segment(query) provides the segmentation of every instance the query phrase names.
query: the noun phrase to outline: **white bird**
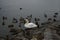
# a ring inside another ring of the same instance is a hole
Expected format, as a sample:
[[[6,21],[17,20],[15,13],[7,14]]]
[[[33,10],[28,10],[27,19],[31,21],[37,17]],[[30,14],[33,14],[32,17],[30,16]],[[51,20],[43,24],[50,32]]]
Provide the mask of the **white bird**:
[[[37,25],[31,22],[29,23],[28,19],[25,19],[26,23],[24,24],[25,28],[33,28],[37,27]]]

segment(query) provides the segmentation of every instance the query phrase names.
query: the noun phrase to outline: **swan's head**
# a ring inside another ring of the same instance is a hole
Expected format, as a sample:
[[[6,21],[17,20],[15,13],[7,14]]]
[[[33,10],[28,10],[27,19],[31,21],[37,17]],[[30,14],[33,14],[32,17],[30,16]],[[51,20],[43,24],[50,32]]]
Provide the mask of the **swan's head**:
[[[29,20],[27,19],[25,19],[25,23],[29,23]]]

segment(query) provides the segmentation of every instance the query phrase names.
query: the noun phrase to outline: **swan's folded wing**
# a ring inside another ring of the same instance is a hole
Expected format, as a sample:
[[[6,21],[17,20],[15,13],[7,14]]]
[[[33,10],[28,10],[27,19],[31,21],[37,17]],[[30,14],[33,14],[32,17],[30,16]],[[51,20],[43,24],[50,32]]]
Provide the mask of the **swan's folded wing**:
[[[25,24],[25,27],[28,28],[32,28],[37,27],[37,25],[33,23],[32,23]]]

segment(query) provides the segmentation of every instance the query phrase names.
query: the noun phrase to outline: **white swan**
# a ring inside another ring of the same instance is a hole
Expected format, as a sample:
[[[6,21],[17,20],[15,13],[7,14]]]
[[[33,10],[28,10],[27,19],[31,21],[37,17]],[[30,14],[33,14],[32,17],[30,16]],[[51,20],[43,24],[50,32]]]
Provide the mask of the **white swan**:
[[[37,27],[37,25],[31,22],[29,23],[28,19],[25,19],[26,23],[24,24],[25,28],[33,28]]]

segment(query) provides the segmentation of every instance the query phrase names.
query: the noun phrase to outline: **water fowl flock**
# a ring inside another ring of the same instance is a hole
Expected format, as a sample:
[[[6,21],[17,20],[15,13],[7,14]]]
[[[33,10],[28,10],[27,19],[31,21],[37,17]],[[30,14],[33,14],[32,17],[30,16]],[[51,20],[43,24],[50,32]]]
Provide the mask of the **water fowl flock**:
[[[20,16],[20,18],[18,19],[14,17],[13,16],[12,23],[13,24],[9,24],[8,27],[10,30],[8,31],[12,34],[9,34],[13,36],[10,37],[10,36],[6,34],[6,35],[5,39],[4,37],[0,37],[0,40],[56,40],[54,39],[58,40],[56,39],[60,40],[60,21],[58,20],[57,20],[59,13],[57,12],[55,12],[52,18],[50,17],[49,19],[47,14],[42,15],[46,18],[44,19],[47,19],[47,21],[42,23],[39,23],[41,19],[37,17],[34,17],[34,19],[32,14],[31,14],[25,17]],[[3,26],[8,25],[4,22],[8,20],[8,17],[4,16],[3,15],[2,20],[3,20],[2,25]],[[18,24],[19,29],[16,29],[14,24]],[[22,28],[22,23],[24,27],[24,29],[22,29]],[[22,8],[19,9],[22,10]],[[34,22],[32,20],[33,18]],[[0,9],[1,11],[1,7]],[[47,38],[46,39],[46,37],[47,37]]]

